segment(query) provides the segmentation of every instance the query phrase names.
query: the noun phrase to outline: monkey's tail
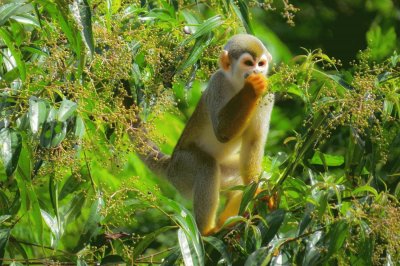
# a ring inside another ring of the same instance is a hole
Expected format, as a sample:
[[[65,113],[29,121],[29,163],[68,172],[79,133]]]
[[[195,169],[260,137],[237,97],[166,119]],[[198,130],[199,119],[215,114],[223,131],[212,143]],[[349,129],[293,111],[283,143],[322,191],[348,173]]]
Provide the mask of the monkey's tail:
[[[170,156],[162,152],[156,144],[150,140],[147,136],[147,131],[140,122],[131,127],[129,131],[129,136],[131,140],[134,144],[136,150],[139,157],[151,171],[160,177],[167,178],[167,171],[171,158]]]

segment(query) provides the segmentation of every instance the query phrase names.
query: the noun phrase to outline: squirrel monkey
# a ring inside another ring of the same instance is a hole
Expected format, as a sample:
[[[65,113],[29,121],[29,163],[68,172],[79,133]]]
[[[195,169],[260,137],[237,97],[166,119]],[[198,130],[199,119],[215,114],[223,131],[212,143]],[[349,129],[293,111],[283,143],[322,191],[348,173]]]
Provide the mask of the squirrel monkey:
[[[227,218],[238,214],[242,195],[241,191],[229,191],[227,205],[216,222],[220,190],[234,185],[247,184],[257,179],[261,172],[261,166],[270,120],[274,97],[272,93],[267,93],[267,85],[266,76],[271,58],[270,54],[260,40],[249,34],[239,34],[232,37],[227,43],[219,58],[220,69],[213,74],[194,112],[190,118],[171,156],[165,155],[149,140],[144,142],[152,147],[150,152],[140,157],[155,174],[166,177],[184,196],[192,197],[195,219],[200,232],[204,235],[208,235],[218,231]]]

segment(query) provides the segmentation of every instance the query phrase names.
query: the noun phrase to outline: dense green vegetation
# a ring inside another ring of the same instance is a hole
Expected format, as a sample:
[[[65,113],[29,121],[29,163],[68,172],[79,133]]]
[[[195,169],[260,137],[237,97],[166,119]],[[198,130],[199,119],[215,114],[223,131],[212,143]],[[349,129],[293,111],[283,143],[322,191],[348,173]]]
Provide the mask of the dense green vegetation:
[[[242,0],[195,1],[71,0],[5,0],[0,6],[0,264],[100,264],[227,265],[400,265],[400,55],[396,51],[400,46],[399,4],[390,0],[289,1],[285,0],[246,1]],[[137,157],[127,133],[137,112],[145,123],[149,135],[169,154],[217,64],[220,48],[231,35],[240,32],[252,33],[264,41],[274,58],[269,80],[270,89],[276,93],[277,99],[273,114],[260,184],[265,190],[255,197],[255,185],[236,188],[245,190],[240,215],[231,219],[237,224],[209,237],[201,237],[190,212],[191,203],[176,193],[174,189],[148,171]]]

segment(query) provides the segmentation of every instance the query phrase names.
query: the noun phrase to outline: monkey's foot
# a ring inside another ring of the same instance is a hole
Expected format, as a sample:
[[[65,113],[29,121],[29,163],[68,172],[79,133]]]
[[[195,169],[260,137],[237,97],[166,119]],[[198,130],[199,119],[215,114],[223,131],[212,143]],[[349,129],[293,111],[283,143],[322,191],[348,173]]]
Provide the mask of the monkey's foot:
[[[220,231],[220,227],[216,227],[218,226],[214,227],[210,229],[206,230],[203,232],[201,232],[202,236],[209,236],[214,234]]]

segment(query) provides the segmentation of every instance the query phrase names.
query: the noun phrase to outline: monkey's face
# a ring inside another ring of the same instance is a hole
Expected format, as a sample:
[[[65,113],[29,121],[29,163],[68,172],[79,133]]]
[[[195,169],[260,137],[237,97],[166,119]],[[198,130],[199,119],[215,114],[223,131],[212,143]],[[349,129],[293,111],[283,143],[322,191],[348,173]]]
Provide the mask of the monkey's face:
[[[249,53],[243,53],[238,59],[233,62],[231,72],[232,70],[232,77],[236,84],[244,84],[245,79],[251,74],[255,73],[256,74],[262,73],[263,75],[267,75],[269,63],[269,57],[267,54],[263,54],[257,58]]]

